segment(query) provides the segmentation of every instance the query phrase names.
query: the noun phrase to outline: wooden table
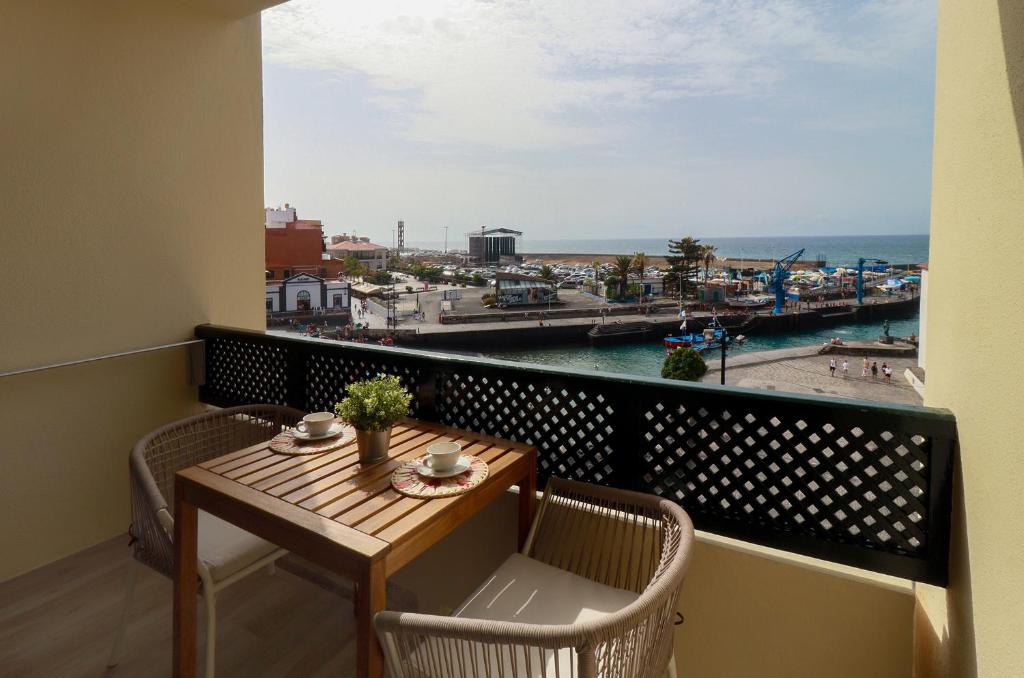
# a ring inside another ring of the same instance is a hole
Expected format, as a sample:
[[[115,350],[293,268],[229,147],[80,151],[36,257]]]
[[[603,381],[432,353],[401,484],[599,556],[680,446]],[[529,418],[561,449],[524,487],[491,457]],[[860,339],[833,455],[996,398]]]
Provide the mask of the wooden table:
[[[383,658],[372,627],[373,614],[385,608],[385,580],[514,485],[519,485],[518,536],[522,545],[532,520],[536,494],[536,449],[531,446],[408,418],[394,426],[388,460],[370,465],[359,465],[355,441],[335,451],[313,456],[288,456],[271,452],[265,442],[177,472],[175,480],[174,533],[175,555],[174,590],[174,676],[195,677],[197,666],[196,633],[197,597],[197,511],[202,509],[355,581],[358,677],[383,675]],[[426,446],[434,441],[460,441],[465,452],[486,460],[491,471],[485,481],[470,491],[453,497],[426,500],[405,497],[390,487],[391,472],[405,461],[424,455]]]

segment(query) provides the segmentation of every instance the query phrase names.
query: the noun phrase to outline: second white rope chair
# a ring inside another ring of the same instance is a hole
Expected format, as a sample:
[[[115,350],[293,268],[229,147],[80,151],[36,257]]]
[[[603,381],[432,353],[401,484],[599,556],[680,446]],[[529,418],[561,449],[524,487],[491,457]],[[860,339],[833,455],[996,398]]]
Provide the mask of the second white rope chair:
[[[553,478],[549,482],[523,552],[509,557],[450,617],[394,612],[379,612],[374,619],[390,677],[397,678],[655,678],[674,673],[673,629],[684,577],[691,556],[694,538],[691,520],[677,504],[655,496]]]

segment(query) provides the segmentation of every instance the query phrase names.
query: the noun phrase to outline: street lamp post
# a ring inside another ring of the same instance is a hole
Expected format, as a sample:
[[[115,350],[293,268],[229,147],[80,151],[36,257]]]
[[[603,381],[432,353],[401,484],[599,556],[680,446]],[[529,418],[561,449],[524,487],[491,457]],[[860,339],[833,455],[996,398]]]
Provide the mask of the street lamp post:
[[[721,385],[725,385],[726,357],[727,350],[726,347],[728,335],[727,331],[723,327],[721,343],[721,359],[720,382]]]

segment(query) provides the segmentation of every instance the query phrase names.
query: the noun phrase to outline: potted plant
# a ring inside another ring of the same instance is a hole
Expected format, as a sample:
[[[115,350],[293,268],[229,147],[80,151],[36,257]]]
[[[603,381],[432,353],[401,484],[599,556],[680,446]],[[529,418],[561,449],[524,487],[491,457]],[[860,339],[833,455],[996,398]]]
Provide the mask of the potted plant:
[[[360,463],[372,463],[386,458],[389,447],[392,425],[406,414],[412,396],[401,384],[397,376],[380,375],[375,378],[350,384],[346,390],[346,397],[334,407],[336,412],[341,419],[355,427],[358,451]]]

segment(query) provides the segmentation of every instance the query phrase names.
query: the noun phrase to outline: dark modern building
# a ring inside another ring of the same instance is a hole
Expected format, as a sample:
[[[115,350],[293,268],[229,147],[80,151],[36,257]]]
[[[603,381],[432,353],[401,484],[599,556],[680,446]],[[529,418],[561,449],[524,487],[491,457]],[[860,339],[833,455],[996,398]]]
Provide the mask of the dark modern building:
[[[471,232],[467,234],[469,244],[468,249],[470,261],[480,264],[493,264],[516,263],[522,260],[516,252],[516,239],[522,236],[522,232],[506,228],[492,228]]]

